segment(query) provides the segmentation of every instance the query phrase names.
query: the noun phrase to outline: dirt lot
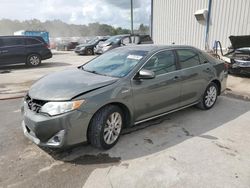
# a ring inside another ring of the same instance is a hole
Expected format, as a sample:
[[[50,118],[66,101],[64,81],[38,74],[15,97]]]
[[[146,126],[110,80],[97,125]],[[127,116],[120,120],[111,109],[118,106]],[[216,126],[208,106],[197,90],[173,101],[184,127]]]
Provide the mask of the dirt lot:
[[[214,108],[208,111],[202,111],[193,107],[171,114],[160,119],[145,123],[133,129],[126,130],[115,147],[107,151],[102,151],[95,149],[88,145],[82,145],[63,152],[57,152],[49,150],[44,150],[31,143],[23,134],[21,128],[20,99],[0,101],[0,117],[1,121],[0,138],[0,187],[22,187],[42,188],[53,187],[57,188],[70,187],[78,188],[82,187],[99,188],[155,187],[180,187],[185,188],[196,187],[247,188],[250,184],[250,152],[249,148],[250,138],[250,103],[243,101],[229,98],[224,96],[219,98]]]

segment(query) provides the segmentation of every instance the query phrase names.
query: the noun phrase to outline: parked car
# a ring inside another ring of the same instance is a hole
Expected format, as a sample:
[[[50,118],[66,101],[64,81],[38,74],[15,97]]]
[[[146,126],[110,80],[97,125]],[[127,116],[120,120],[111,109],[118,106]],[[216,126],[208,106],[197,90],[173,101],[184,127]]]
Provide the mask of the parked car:
[[[56,44],[56,50],[61,51],[68,51],[73,50],[80,44],[77,42],[70,42],[62,41],[64,42],[60,42]]]
[[[40,65],[42,60],[48,59],[52,57],[52,54],[47,43],[44,41],[42,37],[36,36],[0,36],[0,65],[17,64],[22,63],[26,63],[26,65],[31,66],[36,66]]]
[[[109,38],[98,38],[91,40],[84,44],[81,44],[77,46],[76,45],[75,52],[76,53],[79,55],[94,55],[94,49],[96,46],[97,45],[101,42],[103,42],[107,40]]]
[[[97,45],[94,51],[97,54],[101,54],[109,50],[126,45],[137,44],[152,44],[153,42],[150,36],[148,35],[117,35],[110,38],[103,43],[99,45]]]
[[[230,36],[229,38],[230,40],[232,45],[229,52],[228,52],[226,56],[230,58],[230,62],[228,63],[229,69],[229,73],[238,74],[250,75],[250,35],[246,35],[248,36]]]
[[[59,148],[83,142],[88,140],[95,147],[104,149],[108,149],[116,144],[121,134],[121,130],[184,108],[197,105],[202,109],[207,110],[213,107],[216,102],[218,96],[226,89],[227,71],[223,62],[195,48],[186,46],[176,46],[136,45],[118,48],[110,51],[100,56],[77,68],[51,74],[39,80],[31,87],[26,96],[21,110],[24,115],[24,120],[22,123],[24,134],[35,143],[42,146]]]

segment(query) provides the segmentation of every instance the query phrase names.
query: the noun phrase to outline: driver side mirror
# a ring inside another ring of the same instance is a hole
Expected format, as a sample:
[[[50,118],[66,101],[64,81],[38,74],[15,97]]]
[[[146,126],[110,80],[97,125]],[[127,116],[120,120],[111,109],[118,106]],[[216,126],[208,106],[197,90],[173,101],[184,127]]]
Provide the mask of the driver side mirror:
[[[135,78],[138,79],[151,79],[155,78],[155,73],[153,71],[144,69],[141,69],[137,74]]]

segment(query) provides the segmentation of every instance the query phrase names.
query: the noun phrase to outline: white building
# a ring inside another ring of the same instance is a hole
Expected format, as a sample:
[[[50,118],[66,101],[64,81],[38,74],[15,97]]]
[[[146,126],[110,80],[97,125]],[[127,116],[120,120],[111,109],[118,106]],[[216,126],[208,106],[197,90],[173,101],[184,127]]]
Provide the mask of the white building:
[[[205,49],[205,45],[212,49],[215,40],[221,41],[223,49],[231,45],[228,37],[231,35],[250,35],[250,0],[152,0],[152,35],[153,39],[156,44],[183,44],[195,46],[201,49]],[[197,21],[195,15],[196,11],[206,9],[205,18],[207,20]],[[210,14],[210,19],[207,21]]]

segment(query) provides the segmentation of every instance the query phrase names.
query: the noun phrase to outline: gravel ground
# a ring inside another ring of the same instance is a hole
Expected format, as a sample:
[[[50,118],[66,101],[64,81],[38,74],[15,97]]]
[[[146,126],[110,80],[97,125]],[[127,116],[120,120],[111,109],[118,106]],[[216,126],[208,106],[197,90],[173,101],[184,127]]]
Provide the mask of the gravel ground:
[[[193,107],[171,114],[159,119],[142,124],[132,129],[125,130],[116,146],[108,151],[101,151],[82,144],[66,151],[54,151],[37,147],[24,136],[21,129],[20,99],[0,101],[0,154],[0,187],[40,187],[54,187],[58,188],[67,187],[96,187],[111,187],[144,187],[224,187],[238,187],[247,188],[250,184],[250,152],[249,148],[250,138],[250,103],[243,101],[221,96],[214,108],[208,111],[203,111]]]

